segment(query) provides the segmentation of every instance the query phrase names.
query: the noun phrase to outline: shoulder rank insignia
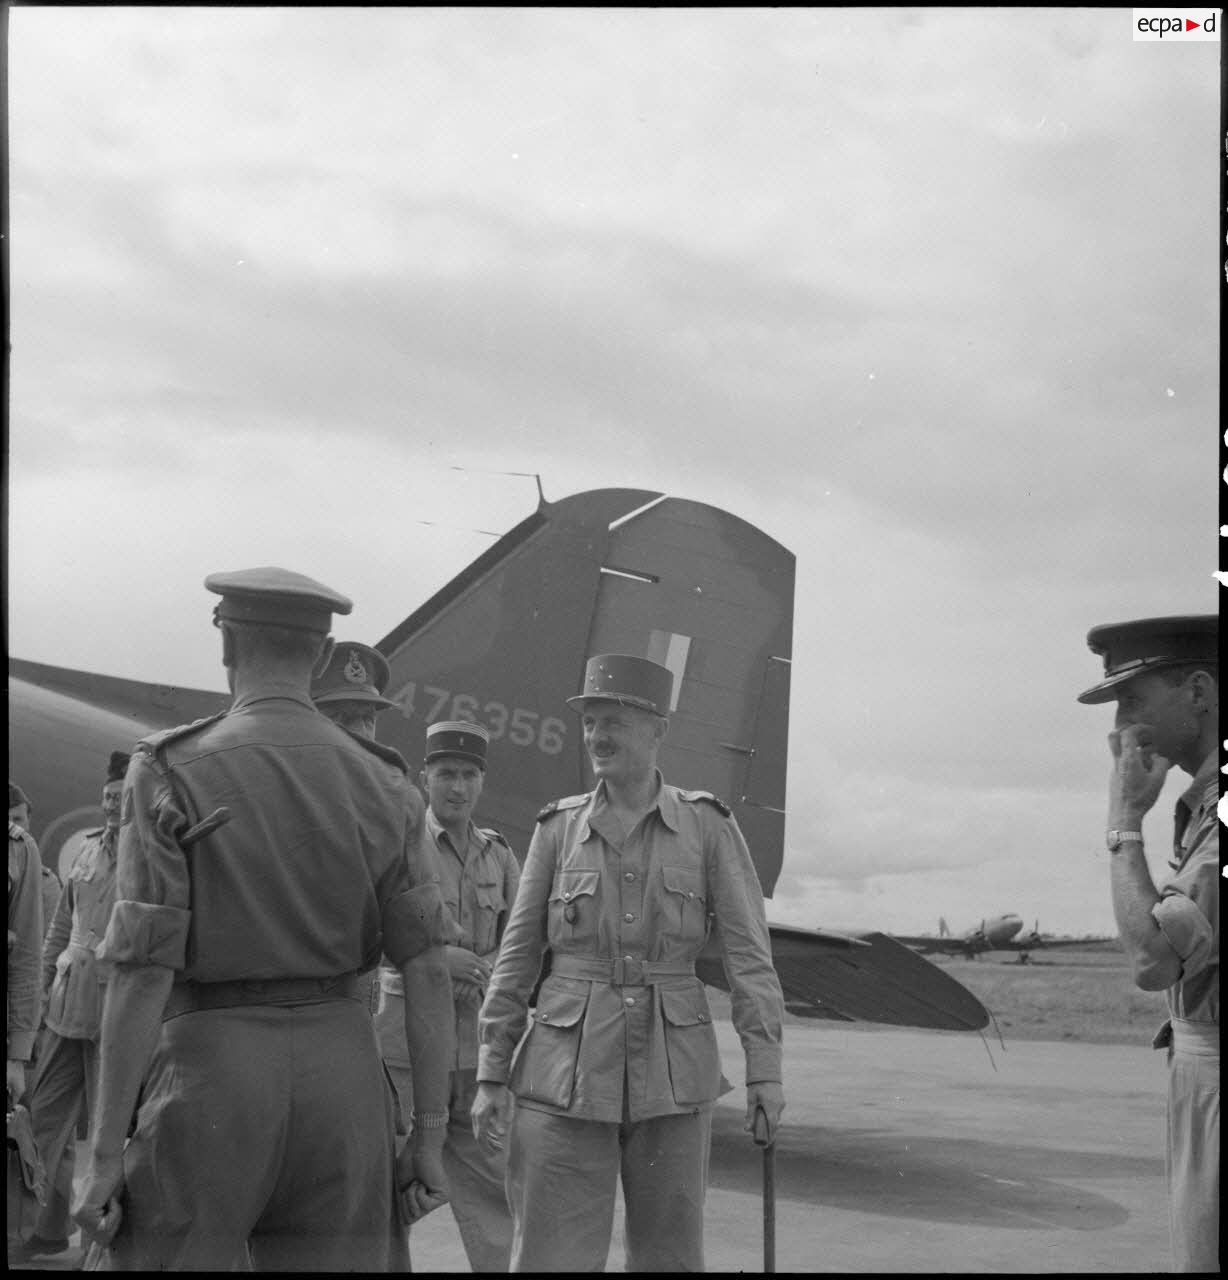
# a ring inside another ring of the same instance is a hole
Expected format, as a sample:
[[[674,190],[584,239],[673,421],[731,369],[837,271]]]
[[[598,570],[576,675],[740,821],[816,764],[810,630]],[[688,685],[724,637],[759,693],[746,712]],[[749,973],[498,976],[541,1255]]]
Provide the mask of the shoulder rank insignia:
[[[478,828],[479,832],[485,837],[506,847],[511,848],[505,836],[498,830],[494,828]]]
[[[571,796],[552,801],[548,804],[538,813],[536,821],[540,823],[559,811],[577,808],[588,802],[590,798],[590,792],[578,795]]]
[[[141,739],[137,744],[138,749],[143,748],[152,753],[156,752],[171,742],[191,735],[216,722],[228,714],[228,709],[209,717],[202,718],[192,722],[153,733]]]
[[[732,817],[732,811],[728,805],[710,792],[699,790],[680,790],[678,794],[680,799],[690,803],[694,803],[702,801],[712,804],[725,818]]]

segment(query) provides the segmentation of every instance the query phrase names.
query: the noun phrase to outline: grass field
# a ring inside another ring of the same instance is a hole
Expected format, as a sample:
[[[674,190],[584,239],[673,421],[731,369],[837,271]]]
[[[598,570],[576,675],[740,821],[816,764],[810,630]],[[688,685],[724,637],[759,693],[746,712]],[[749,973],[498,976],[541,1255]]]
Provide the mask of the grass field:
[[[1055,947],[1035,952],[1027,965],[988,954],[977,960],[944,959],[939,962],[945,971],[973,992],[995,1017],[1004,1039],[1075,1041],[1090,1043],[1131,1043],[1146,1046],[1167,1015],[1163,994],[1139,990],[1134,984],[1125,957],[1117,946],[1063,951]]]

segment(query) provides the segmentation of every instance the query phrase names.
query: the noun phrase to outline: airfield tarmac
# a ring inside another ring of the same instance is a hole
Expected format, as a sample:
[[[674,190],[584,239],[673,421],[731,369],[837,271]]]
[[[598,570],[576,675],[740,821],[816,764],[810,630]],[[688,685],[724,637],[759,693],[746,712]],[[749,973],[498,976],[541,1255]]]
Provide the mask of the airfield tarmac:
[[[776,1152],[776,1267],[781,1272],[1155,1272],[1169,1269],[1163,1160],[1165,1061],[1148,1047],[1035,1041],[990,1043],[993,1063],[978,1035],[819,1024],[785,1029],[786,1113]],[[716,1023],[727,1076],[739,1085],[717,1105],[706,1216],[706,1264],[713,1271],[762,1271],[762,1157],[742,1130],[745,1093],[733,1069],[743,1058],[731,1024]],[[411,1253],[415,1271],[466,1271],[467,1263],[451,1213],[446,1207],[412,1228]],[[620,1215],[606,1269],[624,1269]]]
[[[785,1059],[787,1111],[777,1146],[776,1270],[819,1272],[1080,1273],[1165,1271],[1169,1266],[1163,1162],[1165,1057],[1146,1046],[1036,1041],[981,1042],[980,1036],[821,1023],[786,1027]],[[741,1050],[731,1024],[715,1023],[727,1075],[739,1085],[717,1105],[706,1218],[707,1266],[712,1271],[762,1271],[762,1158],[742,1128]],[[462,1272],[469,1270],[454,1220],[446,1207],[412,1228],[412,1258],[415,1271]],[[28,1264],[22,1269],[59,1270],[80,1264],[79,1244],[69,1254]],[[624,1269],[620,1204],[607,1270]]]

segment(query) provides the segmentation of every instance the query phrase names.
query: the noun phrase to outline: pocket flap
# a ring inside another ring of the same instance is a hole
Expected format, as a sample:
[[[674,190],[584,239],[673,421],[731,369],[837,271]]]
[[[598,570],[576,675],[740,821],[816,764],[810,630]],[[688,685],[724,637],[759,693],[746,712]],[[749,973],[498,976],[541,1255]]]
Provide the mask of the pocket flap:
[[[663,1014],[667,1022],[675,1026],[687,1026],[710,1023],[711,1019],[703,989],[687,988],[660,988]]]
[[[576,1025],[583,1017],[589,998],[589,992],[587,982],[584,990],[573,990],[554,986],[548,980],[542,987],[534,1014],[534,1021],[548,1026],[567,1027]]]
[[[501,888],[498,884],[486,885],[479,884],[474,886],[474,894],[476,903],[480,908],[492,910],[497,912],[503,909],[503,897]]]
[[[595,870],[561,870],[557,874],[550,896],[550,901],[558,901],[569,902],[578,897],[596,894],[600,873]]]
[[[663,884],[667,891],[677,893],[689,899],[704,901],[706,897],[704,879],[700,870],[694,868],[674,867],[666,866],[662,868]]]

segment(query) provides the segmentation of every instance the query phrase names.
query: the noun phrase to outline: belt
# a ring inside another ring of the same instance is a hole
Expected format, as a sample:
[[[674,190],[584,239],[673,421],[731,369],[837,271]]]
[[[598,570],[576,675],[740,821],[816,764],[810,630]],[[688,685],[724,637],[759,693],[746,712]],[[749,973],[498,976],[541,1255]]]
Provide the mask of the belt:
[[[342,999],[362,1000],[357,974],[346,974],[334,978],[246,980],[205,983],[189,981],[173,986],[162,1016],[164,1021],[188,1012],[240,1006],[277,1006],[311,1004]]]
[[[582,979],[599,982],[604,981],[616,986],[637,986],[652,985],[664,978],[695,977],[694,961],[662,962],[639,960],[632,957],[604,958],[591,958],[553,953],[550,962],[550,976]]]
[[[75,930],[69,935],[68,946],[74,946],[92,953],[96,951],[101,939],[92,929],[83,933]]]
[[[1208,1057],[1218,1057],[1220,1053],[1220,1042],[1219,1027],[1217,1023],[1192,1021],[1173,1018],[1171,1047],[1176,1052]]]

